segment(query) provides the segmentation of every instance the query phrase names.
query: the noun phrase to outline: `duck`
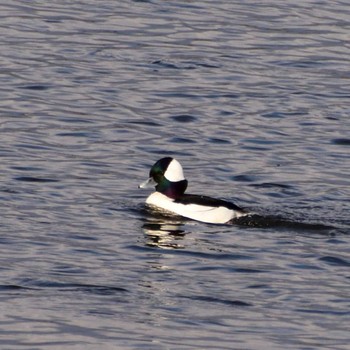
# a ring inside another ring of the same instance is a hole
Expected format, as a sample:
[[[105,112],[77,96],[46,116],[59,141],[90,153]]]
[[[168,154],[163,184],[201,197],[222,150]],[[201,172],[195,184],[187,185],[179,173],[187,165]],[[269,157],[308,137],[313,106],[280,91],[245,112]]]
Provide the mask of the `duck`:
[[[146,200],[146,205],[153,209],[167,214],[179,216],[206,223],[217,224],[227,224],[232,223],[232,220],[248,215],[249,213],[235,204],[227,201],[202,195],[190,194],[185,193],[189,182],[185,179],[182,166],[175,158],[169,157],[165,157],[158,160],[151,168],[148,179],[139,185],[139,188],[145,188],[151,186],[155,186],[156,191],[149,195]]]

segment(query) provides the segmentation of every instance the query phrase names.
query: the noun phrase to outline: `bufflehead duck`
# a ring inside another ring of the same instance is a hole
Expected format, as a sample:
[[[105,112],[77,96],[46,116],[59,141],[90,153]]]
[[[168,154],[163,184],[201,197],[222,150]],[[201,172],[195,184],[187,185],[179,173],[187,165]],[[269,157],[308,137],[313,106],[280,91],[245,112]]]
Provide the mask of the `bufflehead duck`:
[[[150,184],[155,185],[156,191],[147,198],[146,204],[159,210],[163,210],[188,218],[207,223],[224,224],[233,219],[247,215],[249,214],[233,203],[222,200],[200,195],[185,194],[188,183],[184,176],[182,167],[176,159],[170,157],[166,157],[157,161],[152,167],[149,174],[149,179],[139,185],[139,188],[143,188]]]

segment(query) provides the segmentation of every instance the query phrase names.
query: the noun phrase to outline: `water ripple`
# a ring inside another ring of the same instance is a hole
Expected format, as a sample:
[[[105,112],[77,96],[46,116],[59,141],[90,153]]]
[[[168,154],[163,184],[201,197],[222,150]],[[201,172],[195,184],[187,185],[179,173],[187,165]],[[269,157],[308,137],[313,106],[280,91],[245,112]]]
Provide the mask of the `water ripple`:
[[[0,125],[1,134],[0,221],[0,296],[2,303],[0,342],[5,349],[111,348],[136,349],[268,349],[295,348],[315,350],[321,346],[339,350],[348,349],[350,341],[348,327],[350,195],[349,132],[349,6],[343,1],[236,2],[220,0],[215,2],[157,1],[112,1],[38,2],[4,2],[0,5],[1,81]],[[150,192],[138,190],[137,185],[149,175],[150,165],[163,156],[175,156],[182,162],[191,192],[233,201],[255,214],[227,225],[209,225],[177,218],[159,217],[143,209],[143,203]]]

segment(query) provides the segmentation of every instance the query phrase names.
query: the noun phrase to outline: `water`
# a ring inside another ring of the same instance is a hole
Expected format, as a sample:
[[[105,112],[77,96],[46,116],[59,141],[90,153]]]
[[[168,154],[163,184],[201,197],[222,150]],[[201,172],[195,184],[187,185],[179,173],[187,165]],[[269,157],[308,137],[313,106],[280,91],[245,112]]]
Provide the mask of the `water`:
[[[349,349],[350,300],[349,171],[350,120],[349,45],[350,8],[346,1],[266,2],[244,1],[70,1],[4,1],[0,4],[1,52],[0,152],[1,162],[0,204],[1,208],[0,349],[13,349]],[[149,192],[137,189],[137,185],[147,177],[150,166],[164,155],[176,156],[183,165],[191,191],[230,200],[256,213],[260,221],[252,225],[219,226],[153,216],[144,210],[143,203]]]

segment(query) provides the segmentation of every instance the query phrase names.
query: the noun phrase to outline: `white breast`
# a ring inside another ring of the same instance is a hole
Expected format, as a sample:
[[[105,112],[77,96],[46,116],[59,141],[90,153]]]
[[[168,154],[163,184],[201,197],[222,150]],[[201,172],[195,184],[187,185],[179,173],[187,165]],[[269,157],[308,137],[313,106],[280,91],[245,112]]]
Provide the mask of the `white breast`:
[[[225,207],[213,207],[205,206],[194,204],[183,204],[174,202],[172,199],[158,192],[154,192],[147,198],[146,203],[148,204],[179,215],[202,222],[222,224],[226,223],[234,218],[237,218],[246,214],[236,212]]]

